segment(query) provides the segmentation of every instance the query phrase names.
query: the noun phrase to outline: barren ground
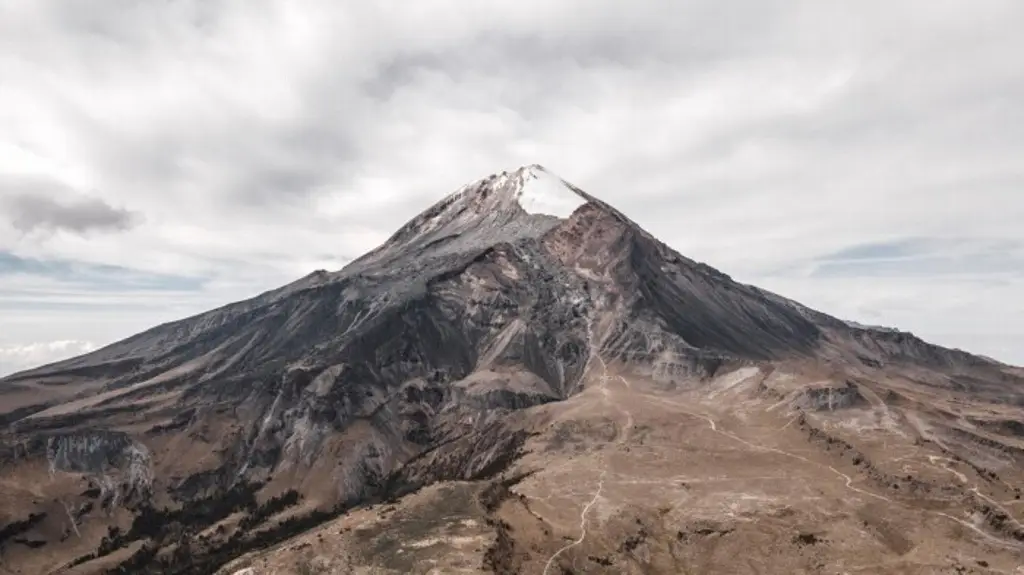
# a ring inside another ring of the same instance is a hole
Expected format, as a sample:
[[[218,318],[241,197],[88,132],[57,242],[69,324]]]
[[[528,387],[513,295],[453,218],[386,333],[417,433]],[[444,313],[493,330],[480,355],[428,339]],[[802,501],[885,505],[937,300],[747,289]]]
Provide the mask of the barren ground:
[[[1004,465],[996,479],[981,476],[971,465],[947,454],[937,438],[927,439],[927,427],[918,416],[887,405],[874,390],[861,385],[864,405],[812,412],[793,408],[802,389],[828,387],[832,382],[754,368],[736,370],[689,390],[665,389],[655,382],[627,375],[598,361],[592,368],[587,389],[569,400],[534,408],[535,434],[523,459],[508,473],[510,488],[504,496],[489,496],[481,484],[453,483],[429,487],[394,504],[365,508],[276,548],[231,564],[225,574],[249,567],[256,573],[535,573],[545,575],[572,573],[831,573],[1018,573],[1024,562],[1021,541],[996,530],[978,508],[979,504],[1006,514],[1001,526],[1011,532],[1023,510],[1016,488],[1022,479],[1014,467]]]

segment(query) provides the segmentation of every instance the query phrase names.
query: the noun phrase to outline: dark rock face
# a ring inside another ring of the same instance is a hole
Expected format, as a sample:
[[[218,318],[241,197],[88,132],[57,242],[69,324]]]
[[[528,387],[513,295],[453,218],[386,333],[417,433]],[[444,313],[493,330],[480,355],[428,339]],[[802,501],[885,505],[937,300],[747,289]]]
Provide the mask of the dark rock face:
[[[721,272],[683,257],[652,237],[619,213],[595,200],[564,227],[556,241],[574,251],[562,261],[567,265],[584,265],[593,272],[611,275],[625,301],[618,302],[634,321],[623,335],[639,332],[662,333],[678,341],[682,348],[752,359],[770,359],[813,352],[822,335],[820,329],[796,309],[762,295],[759,290],[735,282]]]
[[[451,195],[403,226],[383,245],[338,272],[316,272],[285,287],[190,318],[160,326],[84,356],[14,375],[0,381],[0,391],[27,386],[82,390],[60,400],[41,397],[31,406],[1,411],[0,457],[12,477],[44,462],[50,475],[86,476],[112,505],[189,506],[246,485],[266,485],[270,490],[296,489],[328,509],[338,509],[412,485],[445,479],[487,477],[501,470],[522,446],[523,434],[507,414],[578,393],[589,357],[620,361],[663,381],[712,375],[724,364],[819,357],[855,356],[868,365],[925,363],[951,368],[999,370],[998,364],[924,343],[908,334],[856,327],[737,281],[671,250],[611,207],[534,166],[480,180]],[[530,213],[521,200],[534,179],[546,179],[560,188],[558,200],[573,209],[555,214]],[[807,394],[808,409],[837,409],[864,399],[853,389]],[[190,516],[188,536],[209,528],[228,512],[204,516],[201,510]],[[109,521],[99,508],[76,521]],[[170,544],[170,534],[156,530],[153,544]],[[219,550],[244,548],[236,537]],[[30,516],[27,508],[0,521]]]
[[[829,412],[868,405],[867,401],[854,384],[847,382],[843,386],[811,387],[803,390],[792,403],[795,407],[807,411],[829,411]]]

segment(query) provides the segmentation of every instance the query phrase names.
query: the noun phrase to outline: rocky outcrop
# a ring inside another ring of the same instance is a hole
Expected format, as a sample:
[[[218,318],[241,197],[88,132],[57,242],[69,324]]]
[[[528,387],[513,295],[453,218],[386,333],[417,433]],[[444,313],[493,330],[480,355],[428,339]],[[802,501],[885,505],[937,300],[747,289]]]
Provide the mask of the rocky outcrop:
[[[107,506],[114,507],[127,500],[141,501],[149,497],[153,483],[151,455],[145,445],[132,439],[128,434],[108,431],[83,431],[51,436],[45,442],[45,456],[51,478],[58,473],[78,474],[87,478],[88,482],[100,489],[100,498]]]
[[[841,385],[835,386],[831,385],[810,387],[800,390],[791,401],[791,406],[804,411],[825,411],[829,412],[858,407],[864,407],[869,405],[854,383],[848,381]]]

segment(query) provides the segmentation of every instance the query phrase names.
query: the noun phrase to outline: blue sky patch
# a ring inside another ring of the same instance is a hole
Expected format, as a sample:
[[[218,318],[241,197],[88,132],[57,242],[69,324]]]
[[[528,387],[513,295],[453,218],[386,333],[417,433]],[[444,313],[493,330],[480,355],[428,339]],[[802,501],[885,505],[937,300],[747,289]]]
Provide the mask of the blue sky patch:
[[[85,290],[114,291],[163,291],[186,292],[202,290],[209,278],[169,274],[154,273],[118,266],[96,264],[59,259],[40,259],[19,257],[7,251],[0,250],[0,276],[18,274],[44,277]]]

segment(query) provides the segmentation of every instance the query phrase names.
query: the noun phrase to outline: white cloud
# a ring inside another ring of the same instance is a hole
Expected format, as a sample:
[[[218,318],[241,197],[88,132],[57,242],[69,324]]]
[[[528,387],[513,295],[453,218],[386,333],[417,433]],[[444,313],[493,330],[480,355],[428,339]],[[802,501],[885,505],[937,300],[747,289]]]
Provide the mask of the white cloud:
[[[0,325],[16,315],[18,334],[6,329],[0,344],[77,338],[104,343],[165,319],[272,288],[317,268],[335,268],[372,247],[412,216],[469,179],[536,161],[616,206],[683,253],[837,315],[909,328],[952,345],[977,341],[976,350],[1024,364],[1024,350],[1009,342],[1024,331],[1020,297],[1024,243],[1024,72],[1014,54],[1024,52],[1024,5],[1008,0],[971,3],[863,2],[840,7],[815,1],[685,2],[588,0],[489,2],[442,0],[408,3],[311,0],[300,5],[282,0],[61,2],[41,0],[0,5],[0,182],[47,182],[48,212],[26,198],[26,187],[0,187],[0,200],[18,197],[47,233],[29,233],[0,210],[0,252],[35,261],[69,261],[202,279],[201,287],[171,296],[39,275],[18,280],[48,288],[31,300],[0,290]],[[845,249],[924,237],[928,246],[900,266],[850,268],[837,277],[823,261]],[[97,300],[124,302],[115,328],[91,321]],[[66,206],[85,206],[108,227],[86,226]],[[978,266],[998,252],[1011,254],[999,265]],[[175,304],[158,310],[151,302],[169,296]],[[111,214],[133,214],[131,227]]]
[[[92,351],[97,348],[92,342],[72,340],[59,340],[55,341],[34,343],[22,345],[0,346],[0,376],[41,365],[61,360]]]

